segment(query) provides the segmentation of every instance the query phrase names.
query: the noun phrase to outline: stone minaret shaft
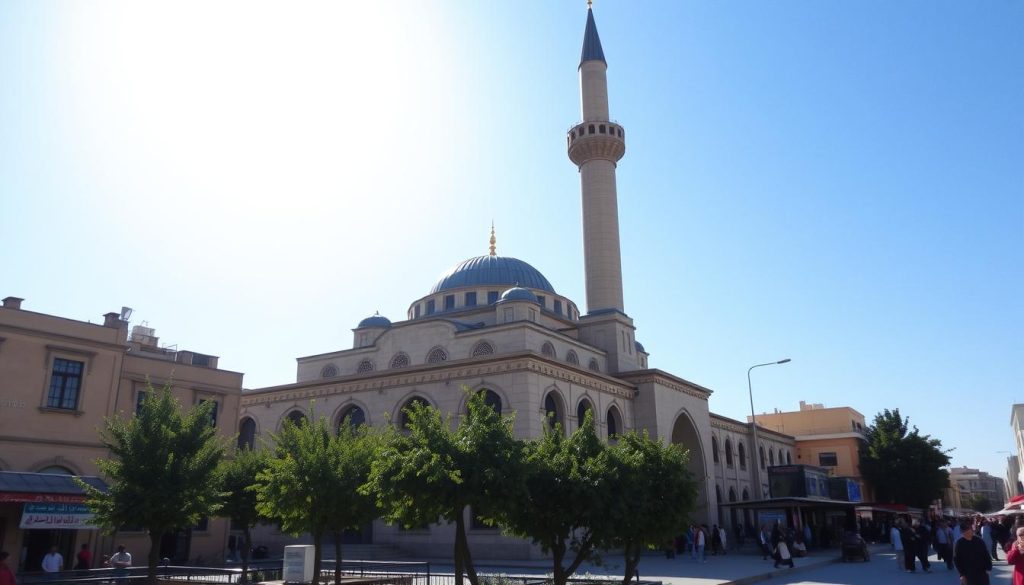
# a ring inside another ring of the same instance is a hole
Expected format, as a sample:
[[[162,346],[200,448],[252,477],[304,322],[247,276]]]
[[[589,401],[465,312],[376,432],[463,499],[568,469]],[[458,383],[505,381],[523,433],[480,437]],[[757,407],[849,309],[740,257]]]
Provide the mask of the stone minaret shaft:
[[[570,130],[567,137],[569,158],[579,167],[581,182],[587,306],[589,313],[611,309],[624,312],[617,206],[616,165],[625,153],[624,131],[621,126],[610,121],[606,74],[607,68],[592,12],[589,8],[579,71],[582,122]]]

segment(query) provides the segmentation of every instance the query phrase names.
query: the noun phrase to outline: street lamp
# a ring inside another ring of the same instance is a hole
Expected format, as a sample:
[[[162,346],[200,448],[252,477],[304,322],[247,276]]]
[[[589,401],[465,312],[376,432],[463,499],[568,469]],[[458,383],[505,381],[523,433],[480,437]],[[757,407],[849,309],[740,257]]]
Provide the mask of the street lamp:
[[[755,482],[764,499],[764,493],[760,476],[760,467],[763,461],[760,456],[761,453],[758,439],[756,417],[754,409],[752,394],[751,371],[756,368],[760,367],[785,364],[790,362],[791,358],[787,358],[778,361],[759,364],[751,366],[748,370],[748,392],[750,401],[752,430],[753,436],[753,443],[752,455],[754,467],[754,476]]]

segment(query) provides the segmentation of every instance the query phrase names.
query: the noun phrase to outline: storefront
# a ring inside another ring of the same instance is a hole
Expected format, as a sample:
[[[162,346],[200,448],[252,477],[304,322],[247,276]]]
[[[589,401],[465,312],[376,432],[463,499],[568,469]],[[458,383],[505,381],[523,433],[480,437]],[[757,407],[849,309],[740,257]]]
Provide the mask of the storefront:
[[[12,554],[9,563],[18,571],[39,571],[42,559],[53,546],[63,556],[67,570],[73,567],[77,553],[83,544],[88,544],[92,550],[97,550],[99,532],[85,503],[85,492],[75,481],[75,476],[54,474],[15,472],[0,472],[0,548]],[[77,479],[104,491],[107,487],[100,478],[84,476]]]

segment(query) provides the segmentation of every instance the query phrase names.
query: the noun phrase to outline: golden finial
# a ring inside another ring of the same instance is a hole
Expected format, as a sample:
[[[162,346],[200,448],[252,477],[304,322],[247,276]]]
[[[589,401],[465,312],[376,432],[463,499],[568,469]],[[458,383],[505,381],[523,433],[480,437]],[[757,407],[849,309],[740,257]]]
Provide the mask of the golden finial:
[[[587,3],[588,9],[592,9],[592,0],[587,0]]]
[[[490,244],[489,248],[490,252],[490,256],[496,256],[496,241],[494,224],[492,219],[491,233],[489,242]]]

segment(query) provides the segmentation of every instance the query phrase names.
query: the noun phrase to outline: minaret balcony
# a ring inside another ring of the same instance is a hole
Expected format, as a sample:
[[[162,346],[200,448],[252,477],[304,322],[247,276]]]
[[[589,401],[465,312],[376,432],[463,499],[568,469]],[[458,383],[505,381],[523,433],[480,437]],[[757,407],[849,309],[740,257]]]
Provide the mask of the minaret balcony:
[[[624,129],[619,124],[603,121],[589,121],[576,125],[567,132],[567,144],[569,158],[578,166],[590,160],[597,159],[603,159],[616,162],[622,158],[625,152]]]

